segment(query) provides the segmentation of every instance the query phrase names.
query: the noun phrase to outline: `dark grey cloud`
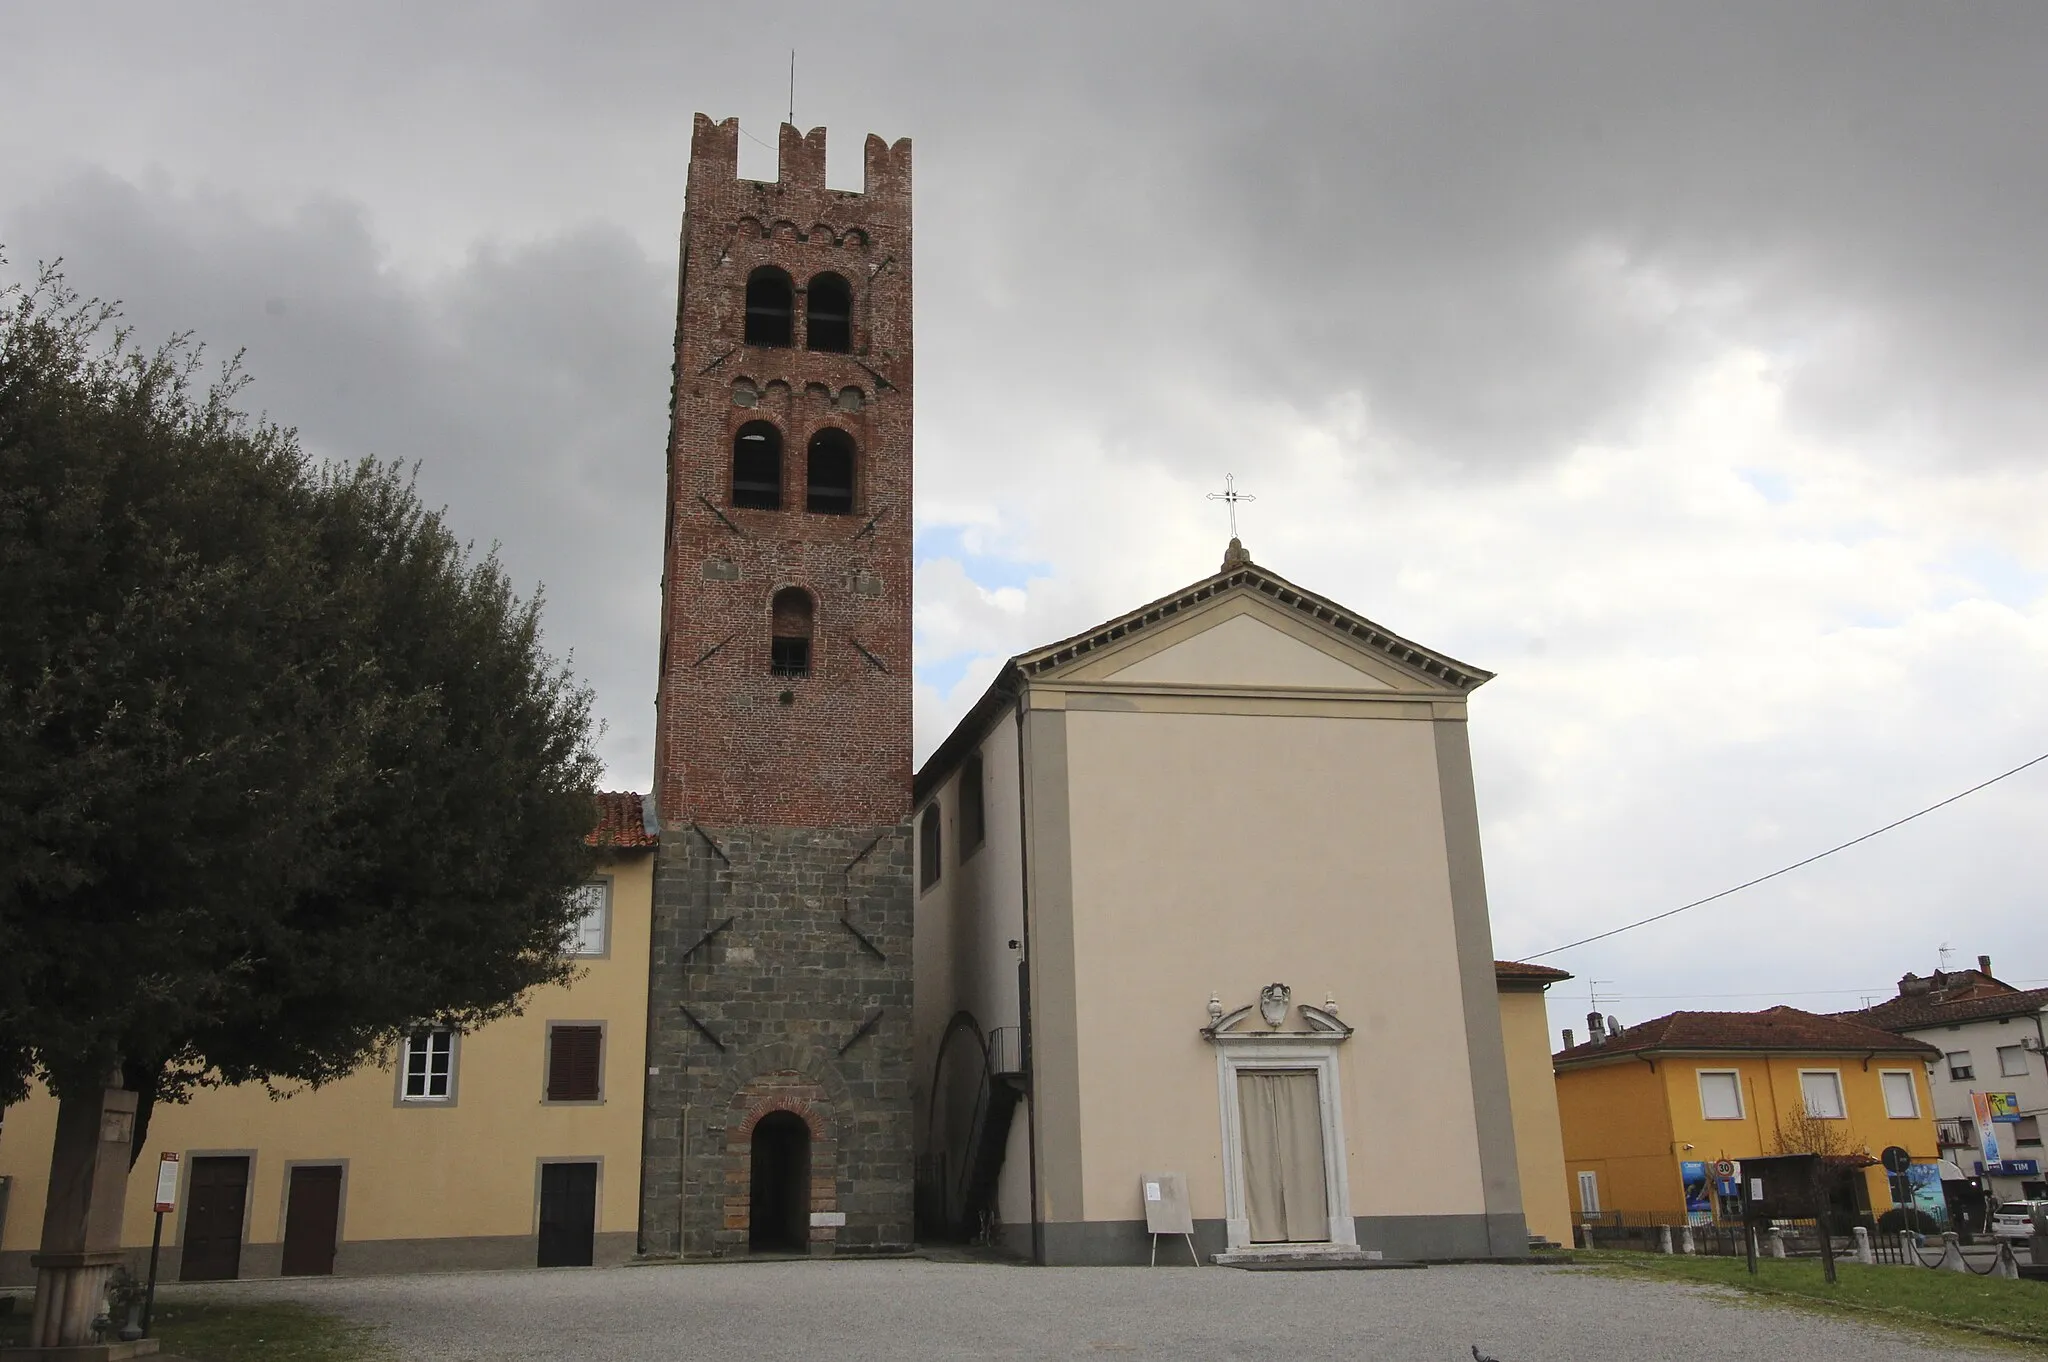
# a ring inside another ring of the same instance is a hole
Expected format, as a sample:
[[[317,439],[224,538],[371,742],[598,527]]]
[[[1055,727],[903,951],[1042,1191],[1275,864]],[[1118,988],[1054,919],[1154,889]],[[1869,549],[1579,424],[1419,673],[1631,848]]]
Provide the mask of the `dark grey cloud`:
[[[615,780],[644,781],[648,764],[674,254],[692,112],[741,116],[749,136],[772,139],[796,46],[798,122],[832,128],[831,178],[852,185],[865,132],[917,141],[920,518],[972,527],[987,561],[920,579],[953,664],[1061,635],[1207,569],[1183,551],[1198,493],[1232,469],[1261,496],[1247,535],[1264,561],[1502,675],[1474,706],[1498,923],[1507,949],[1530,949],[1721,885],[1957,788],[2038,733],[2027,703],[1981,700],[1985,672],[2004,696],[2035,693],[2044,654],[2028,511],[1983,490],[2038,488],[2048,395],[2048,10],[2037,3],[1563,4],[1008,5],[363,4],[333,8],[78,5],[0,10],[0,237],[18,262],[62,253],[81,288],[122,299],[146,335],[191,328],[221,351],[247,346],[252,398],[324,455],[417,458],[426,490],[478,541],[499,540],[516,581],[547,583],[550,637],[598,687]],[[1970,811],[1935,839],[1835,870],[1759,905],[1818,923],[1761,987],[1850,970],[1859,984],[1927,965],[1936,941],[2040,956],[2022,819]],[[1702,459],[1698,434],[1643,440],[1734,347],[1762,353],[1793,431],[1826,452],[1776,450],[1770,508],[1727,510],[1717,492],[1616,459],[1594,467],[1608,500],[1529,491],[1586,445],[1642,442]],[[1842,580],[1901,581],[1977,536],[2005,560],[2005,611],[1858,597]],[[1722,967],[1726,932],[1709,925],[1592,952],[1582,969],[1669,994]],[[1668,556],[1708,557],[1725,529],[1779,581],[1689,573],[1666,602],[1656,554],[1625,548],[1632,527],[1679,503]],[[1866,627],[1892,640],[1821,684],[1810,652]],[[1937,526],[1913,542],[1885,489],[1912,486]],[[1840,525],[1812,512],[1802,477],[1841,503]],[[743,139],[743,170],[772,174],[773,152]],[[1831,576],[1874,535],[1890,553]],[[921,731],[951,719],[923,697]]]
[[[420,489],[481,552],[495,545],[523,596],[546,586],[548,646],[598,689],[609,728],[602,749],[615,773],[644,781],[650,757],[668,368],[663,349],[672,324],[673,269],[654,264],[617,228],[593,227],[513,247],[480,250],[462,265],[421,283],[390,272],[360,204],[317,200],[282,218],[259,217],[231,196],[150,190],[98,174],[78,179],[9,214],[7,235],[16,266],[61,257],[72,286],[118,303],[142,345],[186,330],[218,361],[244,351],[245,405],[297,430],[314,456],[346,462],[367,455],[417,466]]]

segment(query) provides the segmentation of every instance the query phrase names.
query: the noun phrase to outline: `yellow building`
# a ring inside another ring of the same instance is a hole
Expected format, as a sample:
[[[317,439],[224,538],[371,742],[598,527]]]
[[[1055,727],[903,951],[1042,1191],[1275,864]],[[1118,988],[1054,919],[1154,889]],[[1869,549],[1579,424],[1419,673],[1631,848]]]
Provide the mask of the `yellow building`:
[[[1672,1221],[1736,1218],[1733,1197],[1712,1174],[1714,1162],[1790,1152],[1877,1154],[1889,1146],[1904,1147],[1916,1162],[1935,1163],[1938,1154],[1927,1065],[1939,1056],[1934,1047],[1856,1023],[1778,1006],[1758,1013],[1678,1012],[1568,1048],[1553,1058],[1566,1173],[1564,1188],[1581,1220],[1612,1212],[1649,1213]],[[1873,1165],[1850,1183],[1837,1210],[1855,1215],[1878,1215],[1893,1205],[1885,1171]]]
[[[1567,971],[1530,963],[1495,961],[1495,972],[1507,1069],[1507,1082],[1524,1216],[1529,1234],[1560,1245],[1570,1245],[1574,1220],[1567,1194],[1557,1089],[1552,1074],[1545,993],[1550,985],[1573,977]]]
[[[176,1280],[617,1262],[634,1253],[637,1229],[653,836],[647,831],[638,794],[604,794],[594,841],[604,848],[598,873],[581,892],[585,913],[574,945],[583,971],[571,985],[536,990],[517,1014],[466,1036],[434,1031],[412,1036],[386,1064],[278,1101],[253,1087],[202,1091],[186,1105],[157,1105],[128,1189],[123,1242],[139,1261],[150,1245],[159,1154],[179,1154],[179,1209],[165,1218],[161,1277]],[[0,1217],[0,1287],[32,1284],[31,1254],[38,1249],[57,1103],[42,1089],[7,1111],[0,1132],[0,1174],[8,1189]]]

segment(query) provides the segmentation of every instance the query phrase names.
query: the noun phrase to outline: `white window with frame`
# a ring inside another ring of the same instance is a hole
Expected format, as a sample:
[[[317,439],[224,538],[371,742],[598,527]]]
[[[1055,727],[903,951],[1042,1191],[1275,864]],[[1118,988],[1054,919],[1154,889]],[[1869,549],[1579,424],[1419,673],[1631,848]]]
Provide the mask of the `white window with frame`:
[[[1702,1115],[1706,1120],[1742,1120],[1744,1115],[1739,1071],[1733,1070],[1700,1070],[1698,1076]]]
[[[451,1030],[438,1029],[414,1033],[406,1038],[402,1060],[400,1097],[409,1103],[445,1103],[451,1101],[454,1093],[454,1068],[455,1034]]]
[[[2025,1048],[2019,1044],[1997,1047],[2001,1077],[2024,1077],[2029,1073]]]
[[[1909,1071],[1886,1070],[1879,1073],[1887,1117],[1894,1119],[1906,1119],[1917,1118],[1920,1114],[1913,1074]]]
[[[2040,1117],[2036,1115],[2022,1116],[2014,1125],[2013,1132],[2015,1144],[2019,1146],[2032,1147],[2040,1147],[2043,1143],[2040,1127]]]
[[[572,892],[571,899],[578,912],[577,922],[570,940],[570,954],[580,957],[602,957],[608,953],[610,894],[610,880],[599,879],[589,882]]]
[[[1591,1170],[1578,1172],[1577,1177],[1581,1213],[1588,1216],[1600,1214],[1600,1203],[1598,1191],[1597,1173]]]
[[[1839,1071],[1825,1071],[1801,1071],[1800,1080],[1802,1097],[1808,1115],[1820,1119],[1847,1119]]]
[[[1954,1081],[1968,1081],[1974,1079],[1974,1069],[1970,1051],[1950,1052],[1945,1055],[1950,1079]]]

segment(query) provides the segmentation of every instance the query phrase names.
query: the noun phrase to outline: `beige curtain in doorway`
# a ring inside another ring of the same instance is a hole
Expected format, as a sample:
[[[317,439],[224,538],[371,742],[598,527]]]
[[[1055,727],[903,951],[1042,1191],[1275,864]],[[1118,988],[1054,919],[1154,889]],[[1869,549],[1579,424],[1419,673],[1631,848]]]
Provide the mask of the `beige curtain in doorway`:
[[[1318,1242],[1330,1239],[1322,1127],[1317,1074],[1312,1070],[1241,1070],[1238,1075],[1246,1203],[1252,1242]]]

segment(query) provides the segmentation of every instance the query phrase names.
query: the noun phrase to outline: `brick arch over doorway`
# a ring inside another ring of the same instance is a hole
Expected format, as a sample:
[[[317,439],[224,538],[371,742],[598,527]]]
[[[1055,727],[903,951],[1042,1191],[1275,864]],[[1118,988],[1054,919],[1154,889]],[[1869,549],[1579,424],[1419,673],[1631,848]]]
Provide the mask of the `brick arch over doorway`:
[[[802,1120],[809,1131],[809,1211],[814,1219],[838,1212],[838,1148],[832,1120],[832,1107],[821,1085],[796,1071],[779,1071],[760,1075],[736,1091],[731,1101],[726,1126],[725,1210],[719,1240],[722,1253],[747,1251],[752,1209],[753,1139],[757,1125],[772,1113],[788,1113]],[[809,1232],[810,1253],[831,1254],[838,1235],[835,1225],[812,1223]]]

